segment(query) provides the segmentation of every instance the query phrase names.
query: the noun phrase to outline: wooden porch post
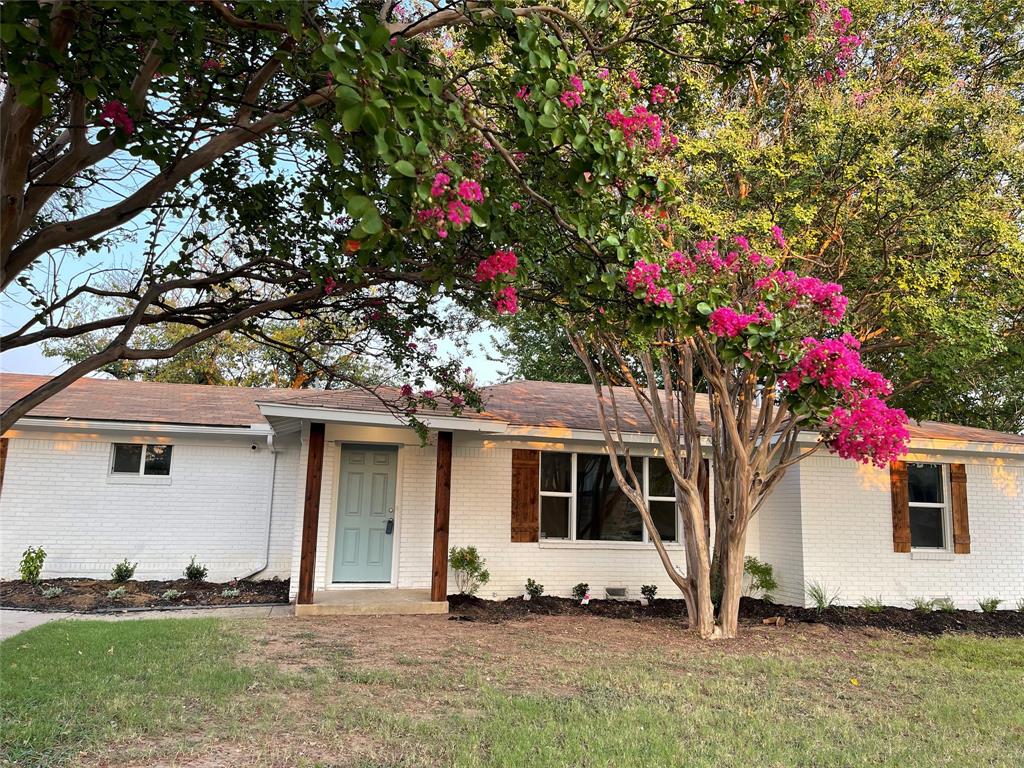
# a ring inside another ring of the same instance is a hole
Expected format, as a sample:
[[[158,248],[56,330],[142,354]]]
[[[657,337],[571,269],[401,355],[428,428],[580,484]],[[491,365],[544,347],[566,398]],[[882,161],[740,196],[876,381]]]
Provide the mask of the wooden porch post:
[[[434,527],[431,592],[431,601],[442,602],[447,599],[448,550],[453,433],[442,431],[437,434]]]
[[[313,587],[316,556],[316,549],[324,453],[325,423],[311,423],[309,436],[300,557],[299,580],[297,604],[309,604],[313,602]]]

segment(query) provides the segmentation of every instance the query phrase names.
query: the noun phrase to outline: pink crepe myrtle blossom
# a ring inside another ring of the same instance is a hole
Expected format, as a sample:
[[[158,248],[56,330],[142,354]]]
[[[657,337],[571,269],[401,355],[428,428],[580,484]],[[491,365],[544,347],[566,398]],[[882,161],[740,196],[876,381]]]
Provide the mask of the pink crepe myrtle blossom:
[[[600,69],[597,74],[598,79],[603,80],[607,80],[610,75],[609,69],[605,67]]]
[[[802,340],[802,354],[793,368],[779,376],[779,380],[789,391],[794,391],[807,382],[833,391],[848,402],[866,397],[883,397],[892,393],[892,383],[881,374],[866,367],[862,362],[859,351],[860,342],[848,333],[837,339],[820,339],[809,337]]]
[[[904,410],[889,406],[878,397],[865,397],[850,405],[836,406],[825,424],[828,434],[826,445],[841,458],[852,459],[865,464],[870,463],[881,469],[905,453],[910,437],[907,427],[908,420]]]
[[[401,396],[408,398],[412,397],[413,393],[413,387],[407,383],[402,385],[400,392]]]
[[[465,202],[483,202],[484,196],[480,184],[473,180],[462,180],[458,186],[458,194]]]
[[[478,264],[474,280],[478,283],[491,281],[501,275],[514,275],[518,265],[518,258],[513,250],[498,250]]]
[[[639,135],[646,130],[650,134],[645,146],[652,150],[660,148],[662,142],[663,126],[661,117],[641,106],[633,107],[629,114],[625,114],[618,109],[607,112],[606,119],[612,127],[621,129],[624,141],[628,147],[633,147]]]
[[[457,394],[453,394],[448,397],[450,402],[453,407],[461,407],[465,405],[465,399],[461,395]]]
[[[111,100],[106,103],[100,113],[98,119],[101,124],[118,128],[126,135],[131,135],[134,131],[134,123],[123,103],[118,100]]]
[[[511,209],[514,211],[518,211],[522,209],[522,205],[519,201],[515,201],[511,203]]]
[[[518,310],[518,303],[516,289],[512,286],[507,286],[496,292],[495,308],[499,314],[515,314]]]
[[[570,87],[562,93],[559,99],[563,106],[570,110],[574,108],[582,105],[582,95],[585,89],[583,80],[574,74],[569,78],[570,82]]]
[[[530,99],[530,95],[529,86],[523,85],[516,91],[515,98],[519,100],[526,101]]]
[[[471,221],[471,208],[460,200],[450,200],[447,206],[447,220],[457,226],[467,224]]]
[[[208,58],[201,65],[203,70],[218,70],[222,68],[223,64],[219,60],[212,58]]]
[[[672,91],[662,84],[657,84],[652,87],[650,98],[650,102],[653,104],[659,104],[667,102],[673,98],[673,94]]]
[[[326,295],[330,295],[334,293],[338,288],[338,284],[336,280],[332,277],[327,277],[324,281],[324,292]]]
[[[716,309],[710,314],[708,328],[711,333],[721,338],[734,338],[751,325],[770,322],[774,315],[768,311],[764,304],[760,303],[754,313],[741,314],[731,307],[721,307]]]
[[[627,71],[626,76],[633,88],[638,89],[638,90],[642,88],[642,84],[638,75],[636,71],[631,69]]]
[[[430,195],[433,197],[440,197],[445,194],[447,187],[451,180],[450,176],[442,172],[436,173],[431,186]]]
[[[782,228],[777,225],[773,225],[770,230],[771,235],[777,245],[781,250],[785,250],[787,247],[787,243]]]

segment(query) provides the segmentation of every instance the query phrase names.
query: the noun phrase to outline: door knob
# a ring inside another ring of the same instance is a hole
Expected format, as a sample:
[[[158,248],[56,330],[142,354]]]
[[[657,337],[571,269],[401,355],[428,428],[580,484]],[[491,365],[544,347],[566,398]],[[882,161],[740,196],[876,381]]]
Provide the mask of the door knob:
[[[389,535],[393,534],[394,524],[394,519],[392,518],[387,520],[385,534]]]

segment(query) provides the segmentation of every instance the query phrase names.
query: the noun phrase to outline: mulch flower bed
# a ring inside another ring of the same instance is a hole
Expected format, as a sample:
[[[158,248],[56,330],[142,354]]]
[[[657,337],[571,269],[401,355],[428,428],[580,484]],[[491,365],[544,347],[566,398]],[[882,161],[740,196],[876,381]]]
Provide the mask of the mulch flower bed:
[[[871,611],[857,607],[835,607],[820,612],[815,609],[781,605],[745,597],[741,600],[740,619],[743,624],[761,624],[764,619],[782,617],[789,623],[819,624],[834,627],[867,627],[919,634],[935,635],[950,632],[969,632],[997,636],[1024,637],[1024,612],[1009,610],[986,613],[965,610],[921,612],[909,609],[886,607],[879,611]],[[574,599],[544,596],[526,601],[519,597],[500,601],[491,601],[465,595],[449,595],[450,616],[457,620],[476,620],[497,622],[521,619],[531,615],[584,615],[640,621],[654,619],[673,619],[684,621],[686,616],[685,602],[680,599],[656,599],[651,605],[643,606],[637,601],[592,600],[585,607]]]
[[[191,607],[280,603],[288,603],[289,580],[248,580],[223,583],[197,582],[182,579],[162,581],[130,581],[119,584],[109,580],[60,578],[43,580],[38,586],[18,580],[0,581],[0,607],[28,610],[83,612],[99,612],[146,608]],[[48,588],[59,588],[63,591],[55,597],[45,597],[42,592]],[[124,594],[113,598],[107,596],[111,591],[124,587]],[[182,593],[169,598],[163,597],[170,589]],[[238,596],[222,594],[226,590],[238,590]]]

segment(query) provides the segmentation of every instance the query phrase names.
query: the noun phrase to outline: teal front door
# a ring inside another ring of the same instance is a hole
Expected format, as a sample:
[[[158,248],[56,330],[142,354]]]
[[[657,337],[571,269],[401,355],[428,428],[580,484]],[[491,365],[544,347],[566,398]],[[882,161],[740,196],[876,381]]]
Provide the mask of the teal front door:
[[[394,532],[394,511],[397,475],[397,448],[345,444],[341,449],[341,472],[337,511],[332,580],[336,583],[387,583],[391,581]]]

